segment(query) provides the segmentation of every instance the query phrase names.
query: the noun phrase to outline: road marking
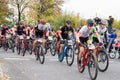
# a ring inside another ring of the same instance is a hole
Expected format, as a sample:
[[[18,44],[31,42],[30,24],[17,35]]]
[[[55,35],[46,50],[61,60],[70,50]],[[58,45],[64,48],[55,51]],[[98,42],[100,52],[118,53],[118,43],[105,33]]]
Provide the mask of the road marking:
[[[19,58],[14,58],[10,57],[12,58],[3,58],[6,60],[29,60],[31,59]]]
[[[48,59],[51,61],[58,61],[58,59]]]

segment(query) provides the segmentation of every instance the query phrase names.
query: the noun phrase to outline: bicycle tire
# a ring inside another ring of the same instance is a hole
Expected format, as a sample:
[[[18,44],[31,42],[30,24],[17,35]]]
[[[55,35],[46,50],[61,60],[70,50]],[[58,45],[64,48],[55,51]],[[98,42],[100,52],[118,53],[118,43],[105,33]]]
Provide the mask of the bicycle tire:
[[[41,46],[39,47],[38,48],[38,53],[37,51],[38,55],[38,59],[41,64],[44,64],[45,60],[45,56],[43,51],[43,47]]]
[[[98,68],[97,59],[94,53],[89,53],[88,56],[88,69],[89,75],[91,79],[91,80],[95,80],[97,78],[98,72]],[[91,69],[89,69],[93,66],[91,65],[94,64],[93,67],[94,69],[95,67],[95,74],[93,76],[93,73],[90,73],[93,72],[93,69],[91,72]],[[95,63],[93,63],[93,62],[94,62]]]
[[[68,48],[67,54],[66,57],[66,61],[68,66],[71,66],[73,64],[74,60],[74,52],[72,48]],[[69,63],[69,57],[71,57],[72,55],[72,59]],[[69,51],[70,49],[72,53],[68,53]]]
[[[109,63],[109,59],[107,54],[106,51],[99,51],[97,58],[97,61],[99,59],[99,55],[101,59],[102,60],[98,61],[98,65],[99,71],[104,72],[108,69]],[[99,62],[101,62],[104,64],[105,61],[107,61],[106,64],[107,65],[103,68],[100,67]],[[104,60],[103,58],[104,56]],[[100,54],[100,53],[101,53],[102,54]]]

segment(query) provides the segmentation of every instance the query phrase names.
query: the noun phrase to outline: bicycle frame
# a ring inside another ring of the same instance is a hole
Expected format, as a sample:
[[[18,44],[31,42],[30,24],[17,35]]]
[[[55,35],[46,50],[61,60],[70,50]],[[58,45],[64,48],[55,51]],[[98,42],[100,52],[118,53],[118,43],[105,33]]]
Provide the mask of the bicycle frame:
[[[84,59],[83,64],[85,66],[89,65],[88,64],[88,55],[91,53],[88,53],[94,49],[89,49],[89,47],[86,48],[84,47],[85,48],[83,56],[83,61]],[[79,47],[80,47],[80,46],[79,45]]]
[[[87,66],[88,64],[88,53],[90,50],[88,48],[86,49],[85,50],[83,57],[84,58],[83,65]]]

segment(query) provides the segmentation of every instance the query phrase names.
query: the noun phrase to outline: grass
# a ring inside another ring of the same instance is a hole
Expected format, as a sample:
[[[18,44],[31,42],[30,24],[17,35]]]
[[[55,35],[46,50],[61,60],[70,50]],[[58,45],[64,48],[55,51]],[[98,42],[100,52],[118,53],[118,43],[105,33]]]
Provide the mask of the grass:
[[[120,29],[117,29],[116,32],[117,34],[117,38],[120,38]]]

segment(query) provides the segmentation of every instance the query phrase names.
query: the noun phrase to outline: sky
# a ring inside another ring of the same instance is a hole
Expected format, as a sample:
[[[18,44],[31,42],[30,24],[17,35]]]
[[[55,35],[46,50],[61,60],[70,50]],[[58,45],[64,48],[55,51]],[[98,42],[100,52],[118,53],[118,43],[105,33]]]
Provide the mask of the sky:
[[[76,14],[79,13],[82,18],[88,18],[86,19],[91,18],[92,18],[97,16],[101,18],[106,18],[107,20],[108,16],[112,15],[115,19],[120,19],[120,0],[66,0],[64,4],[63,5],[62,9],[64,12],[68,12],[72,13],[71,12]]]

